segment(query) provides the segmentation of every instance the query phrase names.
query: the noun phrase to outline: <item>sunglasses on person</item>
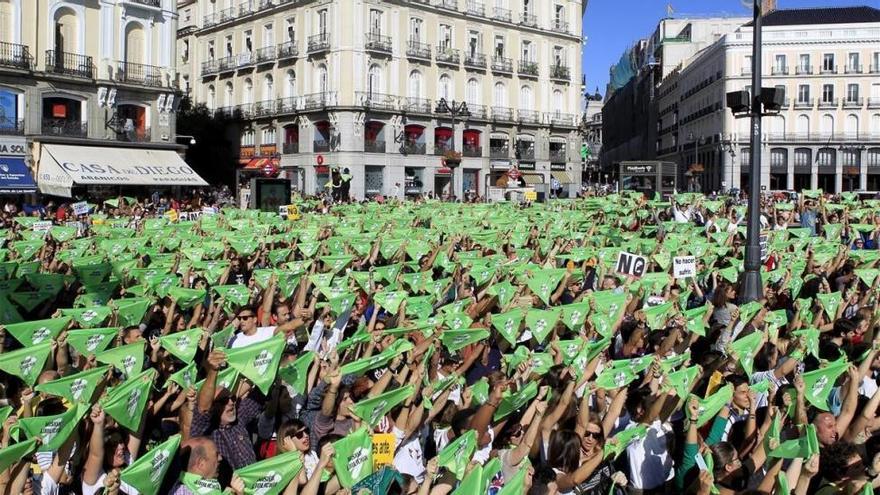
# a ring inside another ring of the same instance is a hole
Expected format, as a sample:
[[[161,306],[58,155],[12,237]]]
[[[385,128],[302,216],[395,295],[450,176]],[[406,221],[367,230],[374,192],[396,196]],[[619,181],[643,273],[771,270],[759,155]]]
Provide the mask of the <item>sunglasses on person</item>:
[[[247,314],[245,315],[239,315],[238,319],[239,318],[241,320],[245,320],[245,321],[256,317],[252,314]]]
[[[292,438],[301,439],[299,440],[306,438],[308,434],[307,430],[305,428],[300,430],[291,433]]]
[[[586,431],[584,434],[585,438],[592,438],[598,440],[602,439],[604,437],[603,436],[602,432]]]

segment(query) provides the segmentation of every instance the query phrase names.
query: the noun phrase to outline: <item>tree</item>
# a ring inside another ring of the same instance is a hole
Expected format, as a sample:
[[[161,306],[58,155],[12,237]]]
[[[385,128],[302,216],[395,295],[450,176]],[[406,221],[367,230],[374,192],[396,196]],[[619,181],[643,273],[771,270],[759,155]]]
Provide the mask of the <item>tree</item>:
[[[220,113],[215,113],[203,103],[194,104],[189,96],[185,95],[181,100],[178,112],[177,131],[179,135],[192,135],[197,143],[189,146],[186,153],[186,162],[211,185],[225,184],[231,187],[235,185],[235,176],[237,165],[238,126],[236,121]]]

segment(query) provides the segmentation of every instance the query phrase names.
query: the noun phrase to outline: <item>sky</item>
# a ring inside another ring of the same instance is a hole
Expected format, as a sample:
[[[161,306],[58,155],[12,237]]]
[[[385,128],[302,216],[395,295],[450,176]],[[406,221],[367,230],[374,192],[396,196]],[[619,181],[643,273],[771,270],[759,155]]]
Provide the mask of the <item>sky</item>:
[[[584,20],[584,34],[586,38],[583,63],[587,90],[592,93],[598,85],[600,93],[604,95],[609,76],[609,67],[620,59],[621,54],[638,39],[651,36],[659,20],[666,17],[667,5],[671,5],[674,11],[673,17],[687,17],[687,14],[713,14],[726,13],[732,16],[751,15],[751,9],[742,5],[743,0],[584,0],[588,2]],[[867,5],[880,8],[880,0],[778,0],[778,8],[789,8],[858,5]]]

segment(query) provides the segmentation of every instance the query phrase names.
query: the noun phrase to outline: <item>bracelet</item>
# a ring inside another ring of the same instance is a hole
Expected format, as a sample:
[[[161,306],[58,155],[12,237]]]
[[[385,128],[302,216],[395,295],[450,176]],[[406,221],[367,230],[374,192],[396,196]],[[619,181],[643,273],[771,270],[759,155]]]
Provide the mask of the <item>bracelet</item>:
[[[497,403],[488,402],[487,400],[486,404],[495,408],[497,408],[499,404]]]

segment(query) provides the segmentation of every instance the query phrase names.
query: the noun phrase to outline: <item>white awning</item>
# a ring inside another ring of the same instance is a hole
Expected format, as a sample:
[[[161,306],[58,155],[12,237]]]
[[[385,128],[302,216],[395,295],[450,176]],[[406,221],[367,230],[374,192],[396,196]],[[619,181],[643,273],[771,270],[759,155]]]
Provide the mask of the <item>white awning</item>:
[[[204,186],[209,185],[173,150],[164,150],[44,144],[41,153],[37,181],[40,191],[47,194],[70,197],[73,185],[122,185],[145,186]]]

